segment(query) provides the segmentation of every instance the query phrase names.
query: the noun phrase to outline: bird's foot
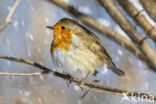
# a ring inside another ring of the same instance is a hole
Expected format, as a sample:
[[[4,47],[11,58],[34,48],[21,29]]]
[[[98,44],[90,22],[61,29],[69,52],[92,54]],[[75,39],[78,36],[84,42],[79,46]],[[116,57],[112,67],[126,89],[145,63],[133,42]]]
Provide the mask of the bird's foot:
[[[90,90],[88,90],[84,92],[80,97],[80,99],[82,99],[87,95]],[[91,82],[100,82],[102,80],[94,80]],[[92,89],[92,87],[89,88]],[[82,90],[83,90],[83,89],[82,88]]]
[[[71,82],[72,83],[71,77],[68,73],[67,76],[67,87],[70,87]]]
[[[102,80],[96,80],[96,79],[91,82],[100,82]]]

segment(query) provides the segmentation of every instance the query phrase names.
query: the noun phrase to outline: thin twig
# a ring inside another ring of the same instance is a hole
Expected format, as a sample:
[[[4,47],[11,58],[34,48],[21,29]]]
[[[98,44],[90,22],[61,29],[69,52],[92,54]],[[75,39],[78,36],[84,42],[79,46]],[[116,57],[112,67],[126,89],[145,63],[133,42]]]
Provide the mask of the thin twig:
[[[0,75],[4,75],[13,76],[37,76],[42,75],[42,72],[32,73],[10,73],[0,72]]]
[[[117,95],[122,95],[124,94],[128,96],[131,96],[136,95],[134,96],[139,97],[146,98],[144,97],[145,95],[148,99],[152,99],[156,100],[156,96],[155,95],[151,95],[146,93],[132,92],[125,90],[118,89],[109,87],[95,83],[96,82],[91,82],[88,81],[84,82],[84,86],[85,85],[89,87],[99,89],[98,93],[100,93],[100,92],[102,93],[100,90],[104,91],[103,94],[106,91],[112,94]],[[81,81],[83,80],[75,78],[74,78],[68,75],[66,75],[53,71],[51,70],[53,69],[50,69],[35,62],[28,60],[20,58],[9,57],[4,55],[0,55],[0,58],[8,60],[17,62],[31,65],[38,68],[43,71],[49,73],[51,72],[53,75],[63,79],[69,80],[78,84],[81,84]],[[92,91],[94,92],[93,88]],[[89,90],[88,88],[87,90]]]
[[[8,24],[10,24],[12,21],[12,17],[17,7],[20,2],[20,0],[16,0],[12,7],[11,8],[6,18],[4,23],[0,26],[0,32],[4,30]]]
[[[84,89],[88,91],[94,92],[97,93],[110,93],[114,95],[117,94],[115,95],[120,95],[117,93],[118,94],[107,91],[98,90],[91,88],[87,86],[85,86],[81,84],[79,86]],[[122,95],[122,94],[121,93],[121,95]]]
[[[28,64],[36,67],[42,69],[43,72],[44,70],[44,73],[49,72],[54,72],[52,70],[41,65],[32,61],[20,58],[17,58],[5,56],[0,54],[0,58],[3,59],[4,59],[17,62]]]

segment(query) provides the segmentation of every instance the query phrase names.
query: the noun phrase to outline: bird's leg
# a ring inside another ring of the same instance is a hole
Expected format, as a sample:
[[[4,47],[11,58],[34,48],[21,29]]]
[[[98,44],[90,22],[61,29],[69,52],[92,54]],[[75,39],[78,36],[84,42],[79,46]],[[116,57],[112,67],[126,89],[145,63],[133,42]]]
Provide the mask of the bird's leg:
[[[70,78],[72,77],[68,74],[67,77],[68,77],[67,80],[67,87],[71,87],[68,85],[70,85],[72,81],[71,80]]]
[[[85,93],[84,92],[82,96],[80,96],[80,99],[82,99],[88,94],[89,90],[88,89]]]
[[[86,84],[85,83],[85,82],[87,79],[89,75],[89,73],[87,73],[87,75],[83,78],[81,79],[79,84],[77,84],[78,86]],[[81,90],[83,90],[82,86],[81,88],[80,86]]]
[[[102,80],[96,80],[96,79],[91,82],[100,82]]]
[[[67,87],[70,87],[70,85],[72,81],[71,80],[67,80]]]
[[[92,74],[96,77],[98,73],[99,72],[95,70],[96,71]]]
[[[85,82],[87,79],[89,75],[89,73],[87,73],[87,75],[83,78],[81,80],[80,84],[85,84]]]
[[[92,88],[91,86],[90,89],[86,91],[85,90],[85,94],[84,92],[83,95],[79,98],[82,99],[88,94],[88,93]],[[94,80],[91,82],[100,82],[100,80]]]

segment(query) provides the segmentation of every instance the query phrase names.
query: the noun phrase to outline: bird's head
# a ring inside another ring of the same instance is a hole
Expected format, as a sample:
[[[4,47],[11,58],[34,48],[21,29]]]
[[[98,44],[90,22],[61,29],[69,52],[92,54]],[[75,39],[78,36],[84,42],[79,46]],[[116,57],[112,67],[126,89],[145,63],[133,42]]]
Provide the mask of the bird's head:
[[[70,48],[70,45],[72,41],[72,34],[78,34],[80,29],[79,26],[78,26],[76,21],[66,18],[64,18],[62,19],[53,26],[47,26],[47,28],[52,29],[54,34],[54,38],[52,44],[52,46],[56,48],[57,47],[63,50],[66,50]]]

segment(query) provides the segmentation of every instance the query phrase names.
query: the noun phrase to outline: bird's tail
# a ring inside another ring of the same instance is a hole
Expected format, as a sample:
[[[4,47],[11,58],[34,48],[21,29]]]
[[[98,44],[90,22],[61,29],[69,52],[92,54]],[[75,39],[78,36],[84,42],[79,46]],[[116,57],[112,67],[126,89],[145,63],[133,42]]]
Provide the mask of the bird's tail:
[[[115,66],[115,64],[111,63],[109,64],[108,65],[108,69],[109,69],[116,74],[120,76],[125,76],[125,73],[120,69]]]

